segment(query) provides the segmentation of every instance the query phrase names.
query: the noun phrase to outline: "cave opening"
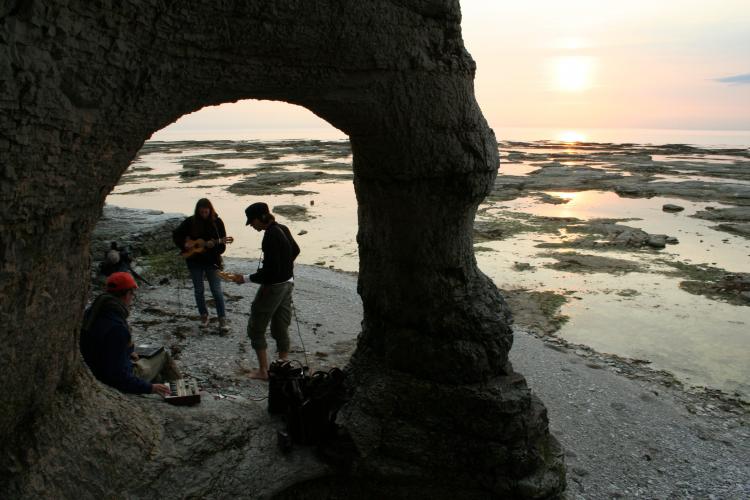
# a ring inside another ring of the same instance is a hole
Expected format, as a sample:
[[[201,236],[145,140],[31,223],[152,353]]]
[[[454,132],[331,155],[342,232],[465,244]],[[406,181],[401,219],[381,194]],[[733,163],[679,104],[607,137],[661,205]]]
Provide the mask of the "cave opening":
[[[210,106],[183,116],[174,123],[154,133],[138,152],[106,200],[107,204],[126,208],[147,209],[190,215],[196,200],[203,198],[211,199],[234,241],[226,250],[226,257],[256,257],[260,245],[256,233],[245,226],[244,208],[255,201],[267,202],[278,219],[298,232],[304,231],[305,248],[297,262],[320,265],[350,272],[358,271],[356,236],[357,224],[357,204],[352,183],[353,173],[351,148],[347,136],[304,108],[274,101],[246,100],[217,106]],[[94,250],[93,258],[101,258]]]
[[[251,272],[258,267],[262,235],[246,225],[244,208],[257,201],[267,202],[278,222],[288,227],[303,250],[296,263],[350,273],[345,285],[331,278],[335,291],[346,285],[349,324],[342,328],[341,321],[331,321],[337,312],[325,310],[326,294],[316,294],[313,283],[319,286],[319,276],[306,282],[308,271],[296,272],[295,286],[303,291],[295,302],[295,328],[291,328],[292,357],[314,370],[345,366],[355,343],[361,317],[361,302],[356,294],[357,248],[356,200],[353,189],[351,148],[345,135],[303,108],[279,102],[249,100],[208,107],[184,116],[151,136],[144,144],[105,201],[102,216],[92,234],[91,248],[93,281],[91,301],[101,292],[104,275],[98,270],[132,270],[141,286],[129,320],[134,341],[140,346],[163,346],[176,351],[181,371],[217,393],[262,399],[263,388],[246,378],[255,361],[245,329],[255,286],[220,282],[222,309],[227,311],[228,328],[218,332],[216,300],[205,281],[200,300],[209,306],[209,328],[199,328],[199,315],[187,264],[172,242],[172,230],[191,213],[197,199],[209,198],[233,242],[226,247],[222,257],[225,272]],[[130,264],[104,265],[112,244],[116,244]],[[206,368],[206,363],[223,368],[218,373]],[[314,350],[305,353],[304,345]]]

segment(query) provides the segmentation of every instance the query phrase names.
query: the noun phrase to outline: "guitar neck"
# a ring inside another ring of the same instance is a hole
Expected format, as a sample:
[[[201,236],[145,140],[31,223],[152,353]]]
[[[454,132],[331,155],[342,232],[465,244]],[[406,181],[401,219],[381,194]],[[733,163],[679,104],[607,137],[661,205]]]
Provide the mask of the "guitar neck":
[[[232,237],[226,237],[211,239],[204,240],[200,238],[194,239],[188,237],[186,241],[187,241],[199,244],[204,247],[206,243],[211,242],[214,244],[227,244]]]

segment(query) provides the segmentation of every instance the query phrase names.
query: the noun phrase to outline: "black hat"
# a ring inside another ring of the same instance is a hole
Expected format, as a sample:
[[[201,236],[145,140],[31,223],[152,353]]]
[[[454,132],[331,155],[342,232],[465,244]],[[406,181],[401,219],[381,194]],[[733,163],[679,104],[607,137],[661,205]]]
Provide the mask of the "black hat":
[[[245,213],[247,217],[246,225],[250,224],[252,220],[256,219],[260,219],[264,215],[270,214],[269,208],[267,204],[262,202],[257,202],[250,205],[245,209]]]

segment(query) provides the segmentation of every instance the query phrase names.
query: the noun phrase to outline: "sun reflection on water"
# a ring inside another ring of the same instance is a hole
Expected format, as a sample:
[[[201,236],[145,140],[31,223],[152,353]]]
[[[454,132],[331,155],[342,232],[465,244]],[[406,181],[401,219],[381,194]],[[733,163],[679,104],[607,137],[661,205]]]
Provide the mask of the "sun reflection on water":
[[[579,192],[547,192],[552,196],[570,201],[572,201],[578,198],[585,198],[586,193],[588,192],[583,191]]]

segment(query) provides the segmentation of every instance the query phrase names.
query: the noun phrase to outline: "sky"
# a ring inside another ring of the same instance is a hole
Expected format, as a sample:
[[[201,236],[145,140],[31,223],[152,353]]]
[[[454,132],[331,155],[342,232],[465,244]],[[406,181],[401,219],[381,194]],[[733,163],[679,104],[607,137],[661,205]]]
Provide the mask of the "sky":
[[[462,0],[462,29],[465,45],[477,63],[475,90],[481,109],[493,129],[557,129],[573,136],[590,129],[694,129],[750,131],[750,0],[630,0],[621,2],[594,0],[528,0],[524,2]],[[344,136],[304,108],[277,102],[243,101],[203,109],[185,116],[153,137],[164,139],[201,131],[213,136],[223,133],[227,139],[242,138],[251,129],[259,139],[295,135],[297,131],[319,129],[320,139]]]

